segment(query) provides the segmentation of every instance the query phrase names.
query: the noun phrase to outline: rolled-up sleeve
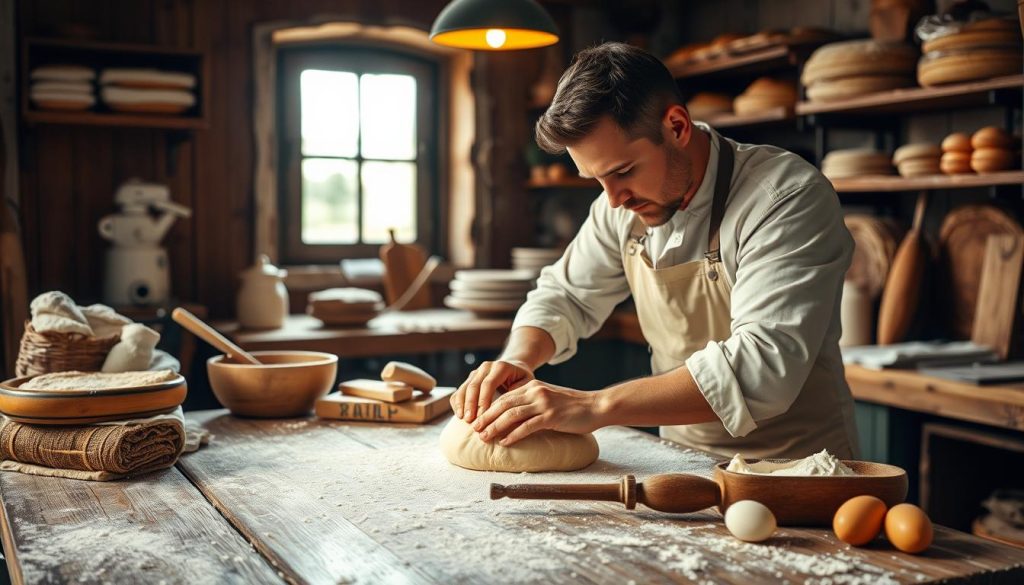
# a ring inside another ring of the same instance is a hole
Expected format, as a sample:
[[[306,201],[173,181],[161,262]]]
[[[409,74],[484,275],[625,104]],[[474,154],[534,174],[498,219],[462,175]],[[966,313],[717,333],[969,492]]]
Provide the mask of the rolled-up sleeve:
[[[619,238],[621,230],[603,193],[591,206],[589,215],[561,258],[554,264],[542,270],[535,290],[531,291],[526,302],[519,310],[513,323],[513,328],[531,326],[543,329],[552,336],[556,349],[549,363],[556,364],[567,360],[576,353],[578,340],[593,335],[602,325],[617,304],[629,296],[629,288],[623,270]]]
[[[732,436],[743,436],[757,428],[757,422],[787,412],[803,387],[834,317],[834,311],[841,294],[842,282],[853,253],[853,241],[844,224],[837,197],[830,186],[817,182],[785,195],[776,195],[758,219],[738,235],[736,273],[731,295],[731,336],[726,340],[709,342],[706,347],[690,356],[686,363],[698,386]]]

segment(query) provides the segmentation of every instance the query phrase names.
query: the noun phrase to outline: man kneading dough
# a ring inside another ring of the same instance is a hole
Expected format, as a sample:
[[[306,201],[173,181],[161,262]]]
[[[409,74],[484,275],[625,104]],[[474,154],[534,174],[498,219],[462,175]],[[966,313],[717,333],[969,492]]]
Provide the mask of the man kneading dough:
[[[659,59],[635,47],[611,42],[580,53],[562,77],[554,101],[535,126],[538,145],[552,153],[568,151],[583,177],[598,179],[604,189],[579,232],[556,264],[543,270],[535,289],[517,315],[506,348],[496,361],[482,363],[451,397],[456,416],[471,424],[482,440],[510,446],[543,429],[582,434],[607,425],[660,425],[662,437],[723,456],[800,458],[825,449],[842,458],[854,458],[857,451],[852,398],[845,381],[839,348],[841,288],[854,249],[834,189],[813,165],[779,148],[733,142],[690,117],[675,81]],[[577,339],[594,334],[618,303],[633,294],[641,328],[651,348],[653,376],[629,381],[593,393],[535,381],[533,371],[542,364],[563,362],[575,354]]]

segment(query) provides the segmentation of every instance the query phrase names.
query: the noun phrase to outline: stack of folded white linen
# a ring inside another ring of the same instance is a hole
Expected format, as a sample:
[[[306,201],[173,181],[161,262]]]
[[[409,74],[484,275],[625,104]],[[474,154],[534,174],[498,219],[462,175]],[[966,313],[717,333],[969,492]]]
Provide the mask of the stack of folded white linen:
[[[119,68],[105,68],[100,74],[101,94],[104,103],[113,110],[146,113],[181,114],[195,105],[196,76],[188,73],[153,69]]]
[[[91,108],[95,103],[94,87],[95,71],[87,66],[52,64],[35,67],[30,73],[31,84],[29,97],[36,108],[51,110],[85,110]]]

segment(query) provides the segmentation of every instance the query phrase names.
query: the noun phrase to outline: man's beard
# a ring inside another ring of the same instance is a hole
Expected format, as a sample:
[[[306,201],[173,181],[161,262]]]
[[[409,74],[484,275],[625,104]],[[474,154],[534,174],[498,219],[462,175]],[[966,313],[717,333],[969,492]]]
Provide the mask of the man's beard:
[[[686,195],[690,190],[693,182],[692,161],[681,151],[666,145],[665,149],[667,159],[665,179],[661,187],[660,199],[667,202],[663,204],[646,202],[656,210],[640,215],[641,219],[647,227],[656,227],[666,224],[682,206]]]

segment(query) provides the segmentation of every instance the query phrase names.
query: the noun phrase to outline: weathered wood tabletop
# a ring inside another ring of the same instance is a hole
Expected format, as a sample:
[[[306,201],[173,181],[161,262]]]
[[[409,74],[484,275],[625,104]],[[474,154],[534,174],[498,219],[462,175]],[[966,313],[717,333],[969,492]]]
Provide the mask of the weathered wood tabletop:
[[[488,500],[489,483],[614,481],[627,472],[642,478],[655,473],[682,472],[710,475],[712,459],[627,428],[600,430],[601,460],[582,472],[541,474],[481,473],[448,465],[436,447],[442,423],[423,426],[319,421],[315,419],[261,420],[235,418],[220,410],[188,414],[215,433],[210,445],[181,459],[178,468],[127,481],[96,483],[2,473],[3,538],[14,582],[79,583],[143,582],[164,583],[340,583],[581,583],[776,582],[815,583],[1024,582],[1024,552],[940,527],[930,551],[917,557],[897,552],[881,539],[870,548],[855,549],[838,542],[828,529],[783,528],[764,544],[744,544],[729,536],[715,511],[673,516],[609,503]]]

